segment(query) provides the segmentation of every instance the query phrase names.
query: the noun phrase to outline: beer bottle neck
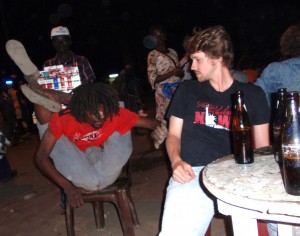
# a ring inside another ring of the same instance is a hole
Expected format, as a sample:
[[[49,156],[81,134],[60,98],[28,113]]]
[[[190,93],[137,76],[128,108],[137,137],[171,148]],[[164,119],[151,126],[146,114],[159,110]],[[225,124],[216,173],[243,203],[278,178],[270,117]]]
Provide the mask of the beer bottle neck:
[[[232,126],[233,130],[238,129],[243,129],[248,128],[250,127],[250,123],[249,118],[247,112],[245,108],[243,97],[239,94],[237,94],[235,108],[235,112],[234,110],[232,121],[233,121]]]

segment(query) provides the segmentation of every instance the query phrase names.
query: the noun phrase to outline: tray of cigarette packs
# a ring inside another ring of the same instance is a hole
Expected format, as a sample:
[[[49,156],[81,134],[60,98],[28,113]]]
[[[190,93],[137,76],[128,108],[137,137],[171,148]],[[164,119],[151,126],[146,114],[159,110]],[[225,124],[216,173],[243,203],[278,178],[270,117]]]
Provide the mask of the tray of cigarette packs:
[[[40,75],[38,79],[38,83],[44,88],[58,90],[69,93],[70,92],[75,88],[81,84],[81,82],[78,67],[67,66],[61,65],[56,65],[54,66],[45,67],[44,66],[43,71],[40,71]]]

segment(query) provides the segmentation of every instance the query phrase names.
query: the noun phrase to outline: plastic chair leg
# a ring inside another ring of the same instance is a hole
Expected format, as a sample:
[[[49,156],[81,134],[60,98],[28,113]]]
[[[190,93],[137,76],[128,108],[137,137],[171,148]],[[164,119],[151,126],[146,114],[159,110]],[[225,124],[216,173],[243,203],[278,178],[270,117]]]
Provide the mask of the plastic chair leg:
[[[69,204],[68,202],[66,205],[65,213],[66,215],[67,234],[69,236],[75,236],[74,223],[74,211],[73,209]]]
[[[119,212],[121,223],[123,230],[124,236],[134,236],[134,232],[132,216],[131,217],[130,207],[128,201],[127,195],[125,190],[122,190],[118,192],[117,197],[118,212]]]
[[[103,229],[105,226],[104,213],[103,202],[93,202],[94,215],[95,215],[96,228],[99,230],[99,229]]]

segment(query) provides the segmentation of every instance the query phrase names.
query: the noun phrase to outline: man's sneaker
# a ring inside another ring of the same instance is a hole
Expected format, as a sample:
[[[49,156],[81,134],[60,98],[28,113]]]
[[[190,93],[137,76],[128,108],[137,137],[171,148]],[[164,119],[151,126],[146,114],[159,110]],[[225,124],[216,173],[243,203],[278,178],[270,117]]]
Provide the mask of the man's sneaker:
[[[38,93],[26,85],[21,85],[21,90],[23,93],[32,103],[40,105],[44,107],[52,112],[58,112],[60,109],[60,104],[50,99],[45,96]]]
[[[36,86],[40,86],[37,82],[37,78],[39,77],[39,72],[37,67],[33,64],[28,55],[25,48],[24,47],[19,41],[15,40],[8,40],[6,44],[6,50],[11,59],[12,59],[22,72],[24,75],[24,77],[28,83],[33,85]]]

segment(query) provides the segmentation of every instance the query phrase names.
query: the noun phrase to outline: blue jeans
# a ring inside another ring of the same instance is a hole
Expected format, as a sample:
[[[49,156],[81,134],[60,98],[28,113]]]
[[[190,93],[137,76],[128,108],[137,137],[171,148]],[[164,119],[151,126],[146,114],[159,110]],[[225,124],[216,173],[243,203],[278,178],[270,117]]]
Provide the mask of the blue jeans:
[[[63,135],[56,143],[50,155],[57,170],[66,178],[76,186],[89,190],[99,190],[113,183],[117,179],[121,172],[122,168],[128,160],[132,152],[131,134],[129,130],[126,134],[122,135],[115,131],[104,144],[104,148],[96,147],[89,147],[84,153],[80,150]],[[41,138],[48,127],[47,123],[42,125],[38,123],[37,125]]]
[[[166,198],[164,208],[162,223],[162,227],[159,236],[180,236],[184,235],[189,236],[203,236],[206,232],[209,225],[215,213],[213,200],[204,192],[201,185],[200,187],[199,177],[201,170],[205,167],[201,166],[202,167],[193,167],[193,171],[196,173],[196,178],[191,181],[184,184],[175,181],[171,178],[168,185]]]

